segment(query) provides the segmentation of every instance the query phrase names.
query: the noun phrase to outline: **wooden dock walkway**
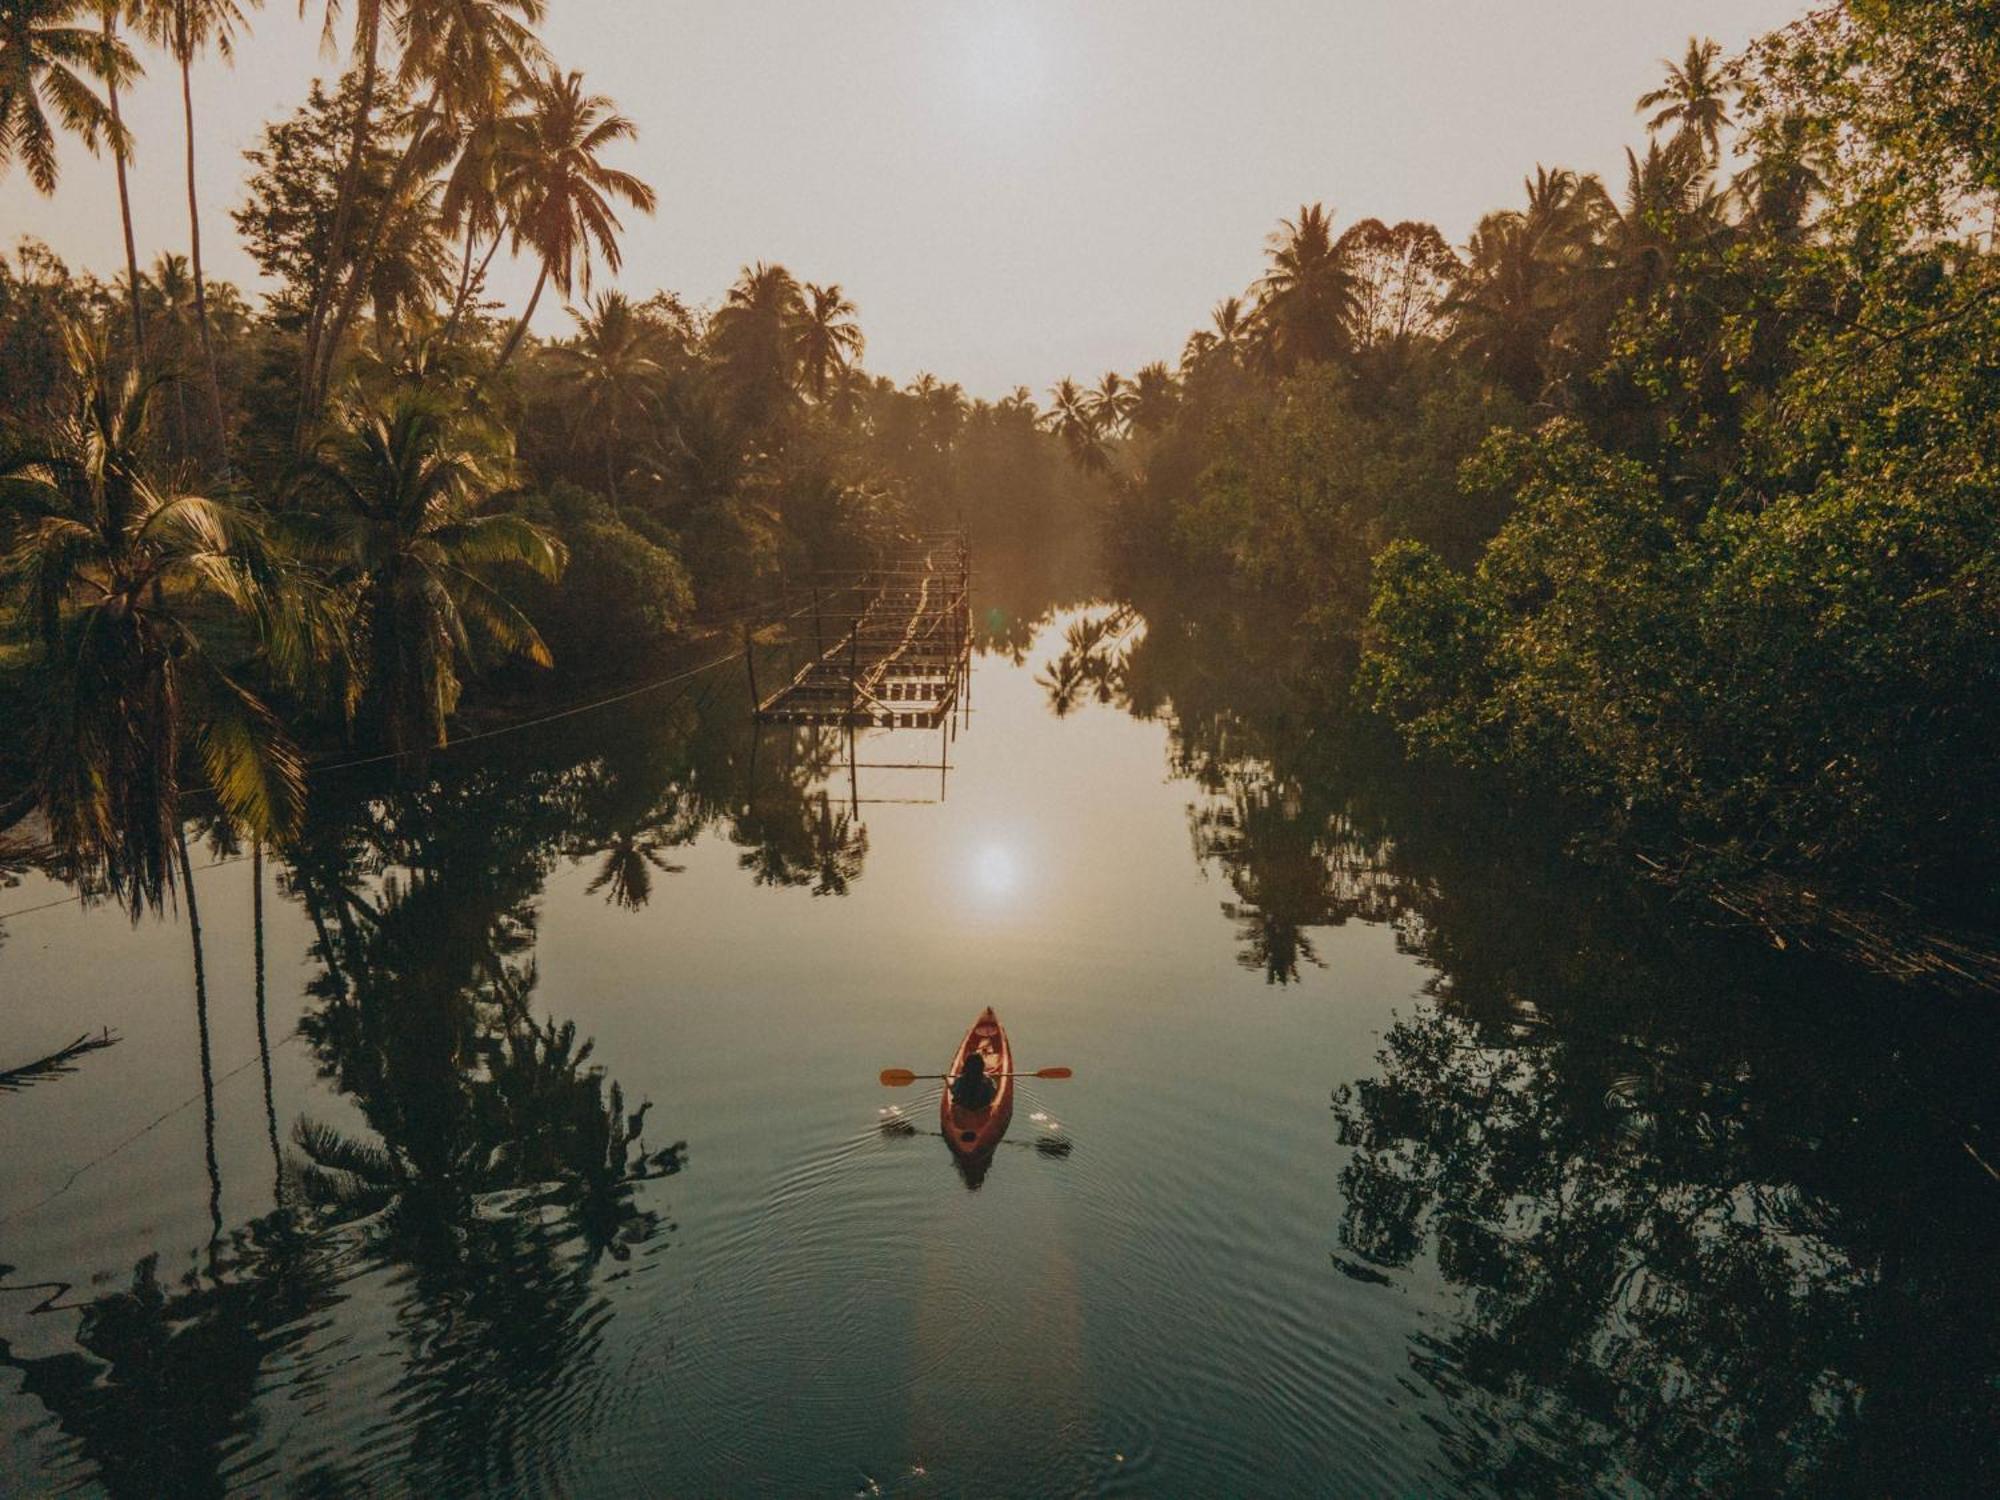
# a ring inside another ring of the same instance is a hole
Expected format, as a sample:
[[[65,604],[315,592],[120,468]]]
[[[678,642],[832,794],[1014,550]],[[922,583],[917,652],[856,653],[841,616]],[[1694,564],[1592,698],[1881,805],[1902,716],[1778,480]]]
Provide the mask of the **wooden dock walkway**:
[[[752,682],[756,719],[761,723],[896,728],[936,728],[948,723],[960,705],[969,668],[970,638],[969,604],[970,558],[963,530],[915,536],[858,568],[825,572],[812,579],[812,622],[806,662],[773,692],[759,696]]]

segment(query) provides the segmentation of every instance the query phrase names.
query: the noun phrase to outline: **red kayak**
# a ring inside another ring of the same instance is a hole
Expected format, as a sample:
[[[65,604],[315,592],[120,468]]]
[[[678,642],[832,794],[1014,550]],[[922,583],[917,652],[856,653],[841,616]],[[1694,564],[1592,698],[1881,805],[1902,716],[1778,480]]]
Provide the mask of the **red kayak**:
[[[992,1008],[985,1009],[964,1038],[948,1070],[954,1079],[962,1072],[971,1053],[983,1053],[986,1073],[996,1079],[997,1091],[985,1109],[963,1110],[954,1103],[949,1082],[940,1101],[942,1133],[954,1152],[967,1159],[989,1152],[1003,1135],[1011,1119],[1014,1094],[1013,1066],[1010,1043]]]

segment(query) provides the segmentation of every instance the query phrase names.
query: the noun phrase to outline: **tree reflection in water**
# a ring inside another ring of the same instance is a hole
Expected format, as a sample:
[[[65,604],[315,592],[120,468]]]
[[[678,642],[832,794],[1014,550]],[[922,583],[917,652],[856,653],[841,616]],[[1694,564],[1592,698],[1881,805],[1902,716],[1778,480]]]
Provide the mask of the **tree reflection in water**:
[[[1508,817],[1472,790],[1383,759],[1365,736],[1311,724],[1287,689],[1313,673],[1233,617],[1174,610],[1153,618],[1120,610],[1080,620],[1041,681],[1058,715],[1091,697],[1167,723],[1174,768],[1201,789],[1188,814],[1196,856],[1229,880],[1242,964],[1282,984],[1319,960],[1309,931],[1355,919],[1391,925],[1436,978],[1385,1036],[1376,1076],[1335,1082],[1332,1113],[1345,1165],[1331,1268],[1361,1282],[1446,1295],[1407,1353],[1460,1484],[1497,1493],[1988,1493],[2000,1405],[1989,1251],[2000,1239],[2000,1200],[1965,1145],[1995,1129],[1989,1071],[1961,1045],[1991,1018],[1972,1017],[1681,928],[1655,900],[1569,866],[1529,817]]]
[[[1339,1249],[1382,1273],[1431,1266],[1454,1294],[1445,1328],[1411,1346],[1413,1370],[1453,1407],[1452,1452],[1466,1475],[1503,1489],[1595,1488],[1633,1480],[1656,1491],[1884,1493],[1921,1474],[1925,1493],[1958,1493],[1991,1441],[1995,1328],[1983,1265],[2000,1224],[1958,1141],[1984,1108],[1981,1083],[1930,1021],[1905,1029],[1897,1052],[1881,1045],[1884,1015],[1725,964],[1686,944],[1634,945],[1635,925],[1600,922],[1588,908],[1520,887],[1445,881],[1419,909],[1420,951],[1440,964],[1435,990],[1386,1034],[1379,1076],[1341,1085],[1332,1096],[1339,1141],[1354,1152],[1343,1172]]]
[[[283,1214],[251,1224],[210,1248],[202,1271],[188,1270],[178,1281],[163,1279],[157,1254],[140,1260],[126,1288],[75,1303],[51,1299],[40,1312],[76,1315],[75,1350],[39,1357],[21,1356],[0,1339],[0,1364],[19,1372],[23,1390],[47,1409],[72,1447],[68,1467],[115,1496],[209,1496],[225,1491],[224,1475],[257,1428],[252,1408],[269,1366],[300,1344],[312,1318],[338,1301],[333,1254],[325,1244],[298,1233]]]
[[[821,763],[755,764],[739,703],[706,715],[682,703],[622,741],[570,760],[541,745],[517,760],[437,757],[419,782],[359,779],[316,798],[304,834],[284,853],[278,889],[308,914],[315,965],[299,1027],[322,1076],[354,1110],[355,1123],[307,1116],[292,1124],[275,1212],[217,1240],[177,1283],[148,1255],[123,1290],[76,1301],[54,1288],[45,1311],[75,1318],[74,1348],[48,1356],[0,1348],[69,1441],[68,1464],[115,1494],[206,1494],[258,1484],[292,1400],[272,1412],[258,1401],[276,1383],[309,1406],[353,1356],[319,1342],[332,1322],[316,1316],[378,1279],[395,1306],[391,1383],[370,1399],[333,1401],[328,1409],[357,1430],[292,1437],[318,1456],[304,1487],[323,1493],[370,1492],[393,1464],[398,1485],[449,1493],[545,1485],[578,1435],[583,1390],[610,1377],[595,1366],[605,1313],[605,1263],[625,1262],[668,1227],[639,1200],[640,1184],[682,1168],[684,1143],[649,1151],[641,1136],[648,1105],[632,1107],[571,1021],[534,1014],[537,899],[559,861],[597,862],[596,886],[630,909],[646,904],[653,873],[673,873],[663,854],[719,824],[763,857],[832,895],[861,877],[867,837],[809,787]],[[253,885],[252,952],[260,1048],[268,1076],[261,879]]]
[[[1187,814],[1192,848],[1199,865],[1220,870],[1235,896],[1220,906],[1239,934],[1238,963],[1278,985],[1297,981],[1302,966],[1321,963],[1308,929],[1359,921],[1392,922],[1402,910],[1401,886],[1383,870],[1391,839],[1381,815],[1354,802],[1345,777],[1324,774],[1314,761],[1307,721],[1288,703],[1286,686],[1301,670],[1274,651],[1264,634],[1236,616],[1171,613],[1157,626],[1135,606],[1121,606],[1080,616],[1066,628],[1064,649],[1037,678],[1058,718],[1086,702],[1115,705],[1139,717],[1163,720],[1168,728],[1172,771],[1198,788]]]

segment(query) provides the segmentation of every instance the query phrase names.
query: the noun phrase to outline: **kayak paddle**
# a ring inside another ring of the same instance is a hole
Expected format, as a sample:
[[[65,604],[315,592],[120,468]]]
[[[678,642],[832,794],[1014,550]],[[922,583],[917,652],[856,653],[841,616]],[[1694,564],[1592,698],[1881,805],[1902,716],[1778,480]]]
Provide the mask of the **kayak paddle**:
[[[920,1079],[949,1079],[955,1075],[933,1074],[918,1074],[909,1069],[884,1069],[879,1075],[881,1084],[890,1087],[906,1086]],[[990,1078],[1023,1077],[1046,1079],[1067,1079],[1073,1076],[1070,1067],[1051,1067],[1032,1072],[1018,1072],[984,1075]]]

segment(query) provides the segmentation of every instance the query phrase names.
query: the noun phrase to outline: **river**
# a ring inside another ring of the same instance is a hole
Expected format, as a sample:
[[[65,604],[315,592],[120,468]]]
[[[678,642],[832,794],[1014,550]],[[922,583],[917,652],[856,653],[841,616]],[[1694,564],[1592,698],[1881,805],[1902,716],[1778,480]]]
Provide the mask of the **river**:
[[[0,892],[0,1067],[108,1027],[116,1041],[0,1098],[0,1488],[10,1494],[853,1495],[1974,1494],[1995,1485],[2000,1197],[1989,1014],[1851,980],[1703,933],[1651,897],[1565,860],[1523,823],[1316,727],[1286,696],[1277,644],[1237,619],[1175,616],[982,577],[970,713],[955,731],[870,732],[857,745],[750,728],[740,665],[438,756],[421,780],[366,768],[317,778],[309,835],[281,856],[198,840],[208,1090],[186,913],[135,923],[31,870]],[[983,1171],[963,1172],[937,1135],[937,1084],[883,1089],[883,1067],[937,1071],[983,1005],[998,1009],[1022,1067],[1070,1066],[1074,1079],[1024,1084],[1008,1136]]]

